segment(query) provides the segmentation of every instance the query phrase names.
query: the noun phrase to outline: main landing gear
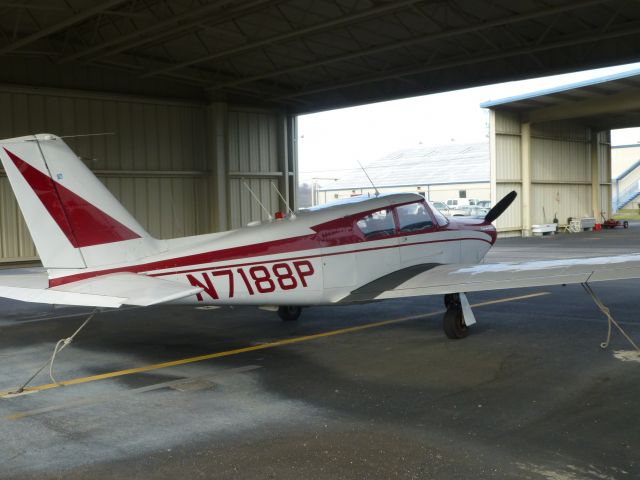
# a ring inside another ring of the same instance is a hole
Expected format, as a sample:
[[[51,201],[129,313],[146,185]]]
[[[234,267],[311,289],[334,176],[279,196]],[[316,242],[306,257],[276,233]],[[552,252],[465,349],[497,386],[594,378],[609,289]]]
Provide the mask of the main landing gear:
[[[444,304],[447,309],[443,317],[443,328],[446,335],[449,339],[460,339],[466,337],[469,332],[468,326],[476,322],[468,302],[464,293],[455,293],[444,295]]]
[[[302,309],[298,306],[280,306],[278,309],[278,314],[280,318],[284,321],[296,321],[300,317]]]

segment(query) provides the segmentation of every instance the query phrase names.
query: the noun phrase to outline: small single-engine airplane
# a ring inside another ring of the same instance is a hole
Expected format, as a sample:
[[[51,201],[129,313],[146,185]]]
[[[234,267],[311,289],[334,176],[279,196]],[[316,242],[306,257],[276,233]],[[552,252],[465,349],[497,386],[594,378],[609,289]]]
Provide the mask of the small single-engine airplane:
[[[297,320],[303,306],[360,302],[411,296],[444,295],[446,310],[443,323],[448,338],[463,338],[475,321],[464,292],[600,281],[640,277],[640,254],[566,260],[492,264],[480,263],[498,236],[491,223],[511,204],[517,194],[510,192],[483,219],[456,217],[448,220],[418,194],[392,194],[372,198],[358,197],[330,205],[316,207],[231,231],[164,240],[151,237],[59,137],[46,133],[0,141],[0,157],[46,272],[0,276],[0,296],[29,302],[114,308],[124,305],[147,306],[162,303],[222,305],[252,305],[277,310],[283,320]]]

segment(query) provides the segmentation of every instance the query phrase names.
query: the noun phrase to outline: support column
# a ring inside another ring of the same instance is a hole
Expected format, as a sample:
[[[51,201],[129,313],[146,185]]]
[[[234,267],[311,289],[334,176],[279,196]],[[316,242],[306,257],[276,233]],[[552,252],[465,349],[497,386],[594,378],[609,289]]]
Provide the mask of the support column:
[[[210,182],[208,186],[211,205],[210,212],[211,231],[223,231],[229,228],[228,216],[227,173],[227,103],[211,103],[206,107],[207,119],[207,151],[208,165],[211,172]]]
[[[289,191],[290,193],[288,198],[292,208],[295,210],[299,204],[298,201],[298,183],[299,179],[298,172],[298,126],[297,117],[289,115],[287,118],[288,132],[287,138],[288,162],[287,178],[289,185]]]
[[[597,222],[601,222],[601,212],[600,187],[601,181],[600,176],[599,153],[599,135],[595,130],[591,129],[590,136],[591,164],[591,195],[593,215]]]
[[[522,206],[522,236],[531,236],[531,124],[527,122],[521,124],[521,172],[522,194],[521,202]]]
[[[496,134],[497,136],[496,127],[496,111],[493,109],[489,109],[489,137],[490,159],[490,197],[491,205],[493,206],[498,202],[497,193],[497,159]]]

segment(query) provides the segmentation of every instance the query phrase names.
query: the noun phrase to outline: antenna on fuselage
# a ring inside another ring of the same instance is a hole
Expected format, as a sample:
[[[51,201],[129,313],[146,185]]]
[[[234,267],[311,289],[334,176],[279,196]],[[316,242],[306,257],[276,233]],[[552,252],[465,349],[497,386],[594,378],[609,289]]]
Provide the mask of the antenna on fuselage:
[[[272,220],[273,218],[270,213],[256,195],[253,191],[245,181],[243,181],[243,184],[247,189],[250,193],[254,199],[256,201],[266,214],[269,220]]]
[[[279,197],[285,205],[290,215],[291,220],[292,219],[296,218],[296,217],[288,202],[287,201],[281,193],[274,182],[272,180],[271,185],[275,190]]]
[[[357,162],[374,189],[375,193],[375,195],[377,198],[380,194],[377,188],[365,169],[363,165],[358,161]]]

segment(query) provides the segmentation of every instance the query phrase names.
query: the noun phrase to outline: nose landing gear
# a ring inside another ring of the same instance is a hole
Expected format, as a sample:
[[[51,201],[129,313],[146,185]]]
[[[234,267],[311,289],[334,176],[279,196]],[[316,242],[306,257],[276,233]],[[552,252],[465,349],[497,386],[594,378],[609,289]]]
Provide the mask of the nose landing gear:
[[[444,302],[447,309],[443,317],[443,328],[446,335],[449,339],[458,339],[465,338],[469,332],[468,326],[476,322],[468,302],[464,293],[453,293],[444,295]]]

